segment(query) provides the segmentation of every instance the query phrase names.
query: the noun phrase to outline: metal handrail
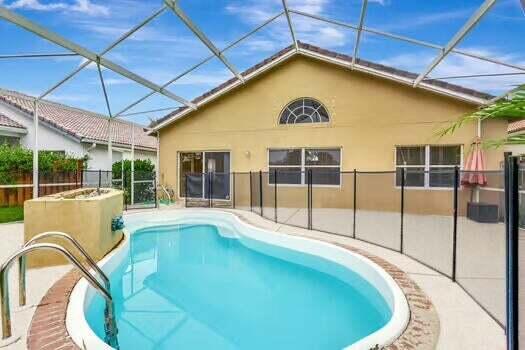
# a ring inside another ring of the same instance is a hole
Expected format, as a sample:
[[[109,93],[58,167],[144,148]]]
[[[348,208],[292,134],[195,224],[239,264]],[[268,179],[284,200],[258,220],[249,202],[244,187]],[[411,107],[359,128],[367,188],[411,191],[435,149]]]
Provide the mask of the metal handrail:
[[[25,243],[23,247],[29,246],[33,244],[37,241],[49,237],[61,238],[67,240],[77,248],[90,265],[98,274],[104,282],[106,289],[110,291],[110,280],[93,259],[81,245],[79,242],[69,235],[65,233],[56,231],[49,231],[37,235]],[[19,259],[19,305],[22,306],[26,305],[26,256],[22,255]]]
[[[79,260],[63,247],[56,244],[48,243],[37,243],[22,248],[9,257],[4,263],[0,265],[0,310],[2,317],[2,340],[11,337],[12,333],[9,296],[8,270],[14,261],[32,251],[39,250],[51,250],[60,253],[64,256],[80,271],[82,275],[104,298],[106,302],[105,318],[106,342],[110,345],[118,349],[117,328],[114,313],[114,306],[110,291],[105,288],[79,261]]]

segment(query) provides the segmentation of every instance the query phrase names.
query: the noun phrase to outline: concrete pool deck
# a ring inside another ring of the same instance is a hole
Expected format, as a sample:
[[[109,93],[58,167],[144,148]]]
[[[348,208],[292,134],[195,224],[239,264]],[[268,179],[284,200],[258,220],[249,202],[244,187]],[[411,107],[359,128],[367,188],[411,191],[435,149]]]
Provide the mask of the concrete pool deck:
[[[286,225],[278,224],[263,218],[254,213],[237,210],[230,210],[252,224],[271,230],[289,234],[305,236],[357,248],[375,255],[388,261],[407,273],[409,277],[415,281],[432,300],[440,319],[440,328],[437,349],[505,349],[505,335],[503,329],[465,293],[463,289],[446,277],[405,256],[393,251],[347,237],[337,236],[316,231],[311,231]],[[48,288],[69,270],[69,266],[49,268],[28,271],[28,296],[29,304],[37,304]],[[0,225],[0,240],[5,243],[0,253],[0,261],[4,260],[10,254],[22,245],[22,237],[23,223]],[[25,337],[31,318],[34,312],[34,308],[29,308],[23,311],[17,312],[16,267],[10,275],[13,312],[13,331]],[[12,345],[9,349],[25,349],[25,338]]]

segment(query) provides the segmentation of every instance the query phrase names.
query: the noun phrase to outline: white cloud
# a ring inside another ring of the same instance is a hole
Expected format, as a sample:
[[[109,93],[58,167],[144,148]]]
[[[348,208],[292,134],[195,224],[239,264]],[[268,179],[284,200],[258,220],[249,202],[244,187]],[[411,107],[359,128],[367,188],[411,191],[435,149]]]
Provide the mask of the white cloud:
[[[327,48],[331,48],[344,46],[351,40],[353,33],[321,21],[297,15],[292,15],[292,21],[296,36],[300,40]],[[259,24],[267,20],[270,16],[283,10],[282,4],[282,0],[271,0],[265,1],[250,0],[240,3],[230,3],[225,10],[234,15],[238,16],[240,20],[251,25]],[[265,40],[258,39],[255,44],[249,44],[249,41],[254,39],[247,39],[246,47],[255,51],[260,51],[263,43],[262,49],[266,48],[270,51],[275,51],[276,47],[282,48],[283,46],[291,44],[291,39],[287,21],[281,18],[267,27]],[[323,15],[333,0],[288,0],[288,7],[300,11],[316,15]],[[270,42],[275,42],[271,46]]]
[[[39,0],[15,0],[10,3],[5,5],[7,8],[14,9],[25,9],[37,11],[51,11],[74,12],[89,16],[109,16],[110,12],[108,7],[101,5],[95,4],[89,0],[75,0],[74,3],[70,4],[63,2],[48,2],[44,3]]]
[[[328,4],[330,2],[327,0],[289,0],[287,4],[289,8],[307,13],[316,15],[321,14]]]
[[[67,4],[59,2],[51,3],[45,3],[47,4],[42,3],[38,0],[16,0],[11,3],[6,5],[7,8],[14,9],[28,9],[40,11],[49,11],[64,10],[69,6]]]
[[[385,6],[390,5],[390,0],[371,0],[367,1],[370,3],[374,3],[378,4],[382,6]]]
[[[91,16],[109,16],[110,12],[108,7],[102,5],[98,5],[93,3],[89,0],[76,0],[76,3],[70,6],[69,10]]]

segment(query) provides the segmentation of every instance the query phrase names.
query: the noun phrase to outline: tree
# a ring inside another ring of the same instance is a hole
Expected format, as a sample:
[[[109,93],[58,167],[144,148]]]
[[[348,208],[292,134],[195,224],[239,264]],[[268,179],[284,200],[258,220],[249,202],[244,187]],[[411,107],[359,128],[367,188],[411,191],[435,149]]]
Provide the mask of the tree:
[[[507,98],[502,98],[491,104],[480,109],[473,113],[463,116],[445,128],[438,132],[438,136],[442,137],[443,136],[452,134],[467,123],[487,120],[492,119],[525,119],[525,85],[521,85],[512,91]],[[490,147],[499,147],[503,145],[508,145],[525,144],[525,133],[512,135],[496,140],[484,140],[483,145]]]

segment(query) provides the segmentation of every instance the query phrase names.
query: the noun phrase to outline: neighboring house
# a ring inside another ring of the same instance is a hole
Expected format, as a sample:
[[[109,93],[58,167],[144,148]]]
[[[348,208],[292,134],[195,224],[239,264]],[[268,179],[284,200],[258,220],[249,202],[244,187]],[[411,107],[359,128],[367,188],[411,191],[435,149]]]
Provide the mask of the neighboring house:
[[[53,102],[42,100],[39,104],[38,112],[39,118],[39,150],[45,150],[63,152],[80,157],[88,156],[88,169],[100,170],[111,170],[107,149],[108,137],[108,118],[99,114]],[[34,97],[17,92],[0,89],[0,143],[18,144],[29,149],[34,149],[34,136],[33,115]],[[112,146],[113,153],[112,157],[113,163],[123,159],[130,159],[131,155],[132,132],[134,128],[135,140],[135,159],[151,159],[154,164],[156,163],[156,138],[147,134],[142,126],[119,119],[112,119],[111,124]]]
[[[305,178],[299,174],[307,169],[328,174],[314,179],[313,187],[341,188],[340,171],[391,171],[402,167],[429,171],[457,166],[462,166],[470,146],[477,134],[477,125],[467,125],[452,135],[441,138],[436,137],[436,131],[466,113],[473,111],[493,96],[441,81],[425,80],[416,89],[411,86],[416,74],[357,59],[355,67],[351,69],[351,57],[302,43],[298,52],[289,47],[242,73],[247,81],[243,84],[233,79],[195,99],[196,110],[182,107],[152,125],[152,132],[159,131],[160,143],[160,180],[163,185],[173,188],[180,197],[185,197],[184,175],[189,173],[213,171],[218,173],[279,170],[289,172],[278,181],[291,187],[305,187]],[[451,177],[431,176],[409,176],[407,186],[422,189],[440,189],[452,187]],[[493,120],[481,123],[481,138],[505,137],[508,122]],[[487,165],[488,169],[498,169],[503,150],[487,150]],[[230,182],[224,181],[222,192],[223,199],[230,199]],[[450,200],[450,191],[441,191],[442,200]],[[198,191],[187,196],[196,197],[206,196],[205,191]],[[392,188],[394,181],[385,176],[383,182]],[[303,189],[297,195],[304,199],[305,193]],[[316,192],[316,201],[322,197]]]
[[[510,135],[525,134],[525,119],[521,120],[509,123],[508,128],[508,134]],[[525,155],[525,144],[523,145],[509,145],[505,146],[505,150],[508,152],[512,152],[512,154],[517,155]],[[525,118],[525,114],[524,117]]]

